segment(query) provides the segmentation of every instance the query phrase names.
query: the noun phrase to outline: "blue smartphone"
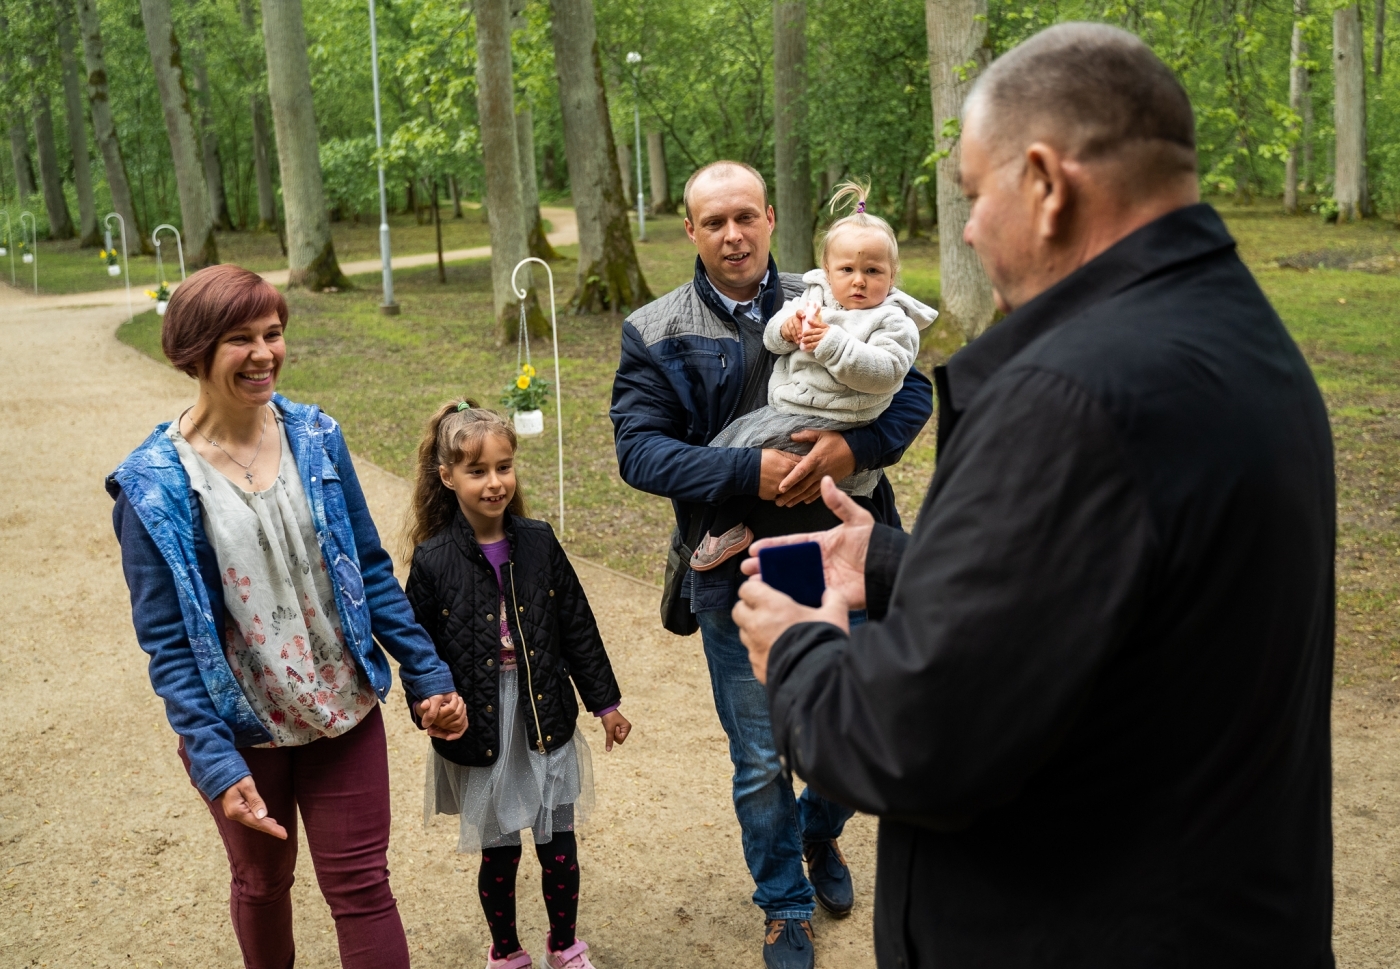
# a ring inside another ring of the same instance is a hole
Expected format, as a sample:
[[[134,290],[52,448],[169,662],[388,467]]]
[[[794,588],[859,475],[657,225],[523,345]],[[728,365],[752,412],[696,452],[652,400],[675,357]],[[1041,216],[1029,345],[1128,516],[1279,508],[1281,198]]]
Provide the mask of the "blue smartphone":
[[[821,606],[825,585],[821,547],[816,541],[762,548],[758,554],[761,578],[767,584],[788,595],[801,605],[816,608]]]

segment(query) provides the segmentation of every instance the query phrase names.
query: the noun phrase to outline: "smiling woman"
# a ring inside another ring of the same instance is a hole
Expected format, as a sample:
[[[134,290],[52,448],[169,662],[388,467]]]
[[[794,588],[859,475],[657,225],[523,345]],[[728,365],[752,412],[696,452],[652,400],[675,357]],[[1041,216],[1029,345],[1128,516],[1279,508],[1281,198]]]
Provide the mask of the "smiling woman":
[[[296,858],[296,813],[304,820],[322,891],[336,919],[343,967],[408,967],[408,949],[385,867],[390,824],[386,741],[379,705],[391,686],[390,667],[378,643],[399,662],[405,690],[424,728],[434,737],[456,740],[466,728],[466,713],[449,671],[414,616],[377,536],[339,426],[315,406],[297,405],[274,392],[286,354],[287,303],[279,292],[253,272],[223,264],[195,273],[177,290],[162,323],[162,348],[173,365],[198,381],[198,398],[176,421],[158,426],[107,480],[139,644],[151,656],[150,677],[179,741],[178,753],[220,832],[230,862],[233,923],[247,966],[291,965],[294,950],[289,892]]]

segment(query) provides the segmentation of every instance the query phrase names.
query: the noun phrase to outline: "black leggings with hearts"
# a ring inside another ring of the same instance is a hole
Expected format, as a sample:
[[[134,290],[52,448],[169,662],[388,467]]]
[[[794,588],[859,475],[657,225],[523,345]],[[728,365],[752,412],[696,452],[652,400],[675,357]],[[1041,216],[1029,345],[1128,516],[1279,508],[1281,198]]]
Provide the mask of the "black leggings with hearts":
[[[575,941],[580,877],[575,833],[568,831],[556,831],[552,841],[534,846],[542,868],[541,884],[550,926],[550,949],[560,951],[573,945]],[[481,903],[492,934],[492,958],[503,959],[521,949],[516,926],[516,877],[523,849],[516,845],[483,849],[478,880]]]

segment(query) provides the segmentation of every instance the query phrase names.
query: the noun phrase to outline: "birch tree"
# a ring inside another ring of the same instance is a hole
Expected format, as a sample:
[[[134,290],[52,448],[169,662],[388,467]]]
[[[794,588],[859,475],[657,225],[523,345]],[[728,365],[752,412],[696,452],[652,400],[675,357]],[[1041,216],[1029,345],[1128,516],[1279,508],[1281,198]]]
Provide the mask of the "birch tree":
[[[597,40],[593,0],[551,0],[552,34],[568,168],[579,229],[580,248],[578,286],[570,302],[576,313],[595,313],[609,310],[624,312],[650,301],[652,296],[638,264],[630,228],[603,81],[601,58]]]
[[[486,197],[492,253],[491,258],[494,310],[507,341],[517,337],[521,299],[516,296],[511,279],[513,268],[530,254],[522,193],[517,128],[513,99],[514,83],[511,56],[511,0],[476,0],[478,112],[485,167]],[[526,304],[531,332],[545,332],[529,272],[521,272],[516,282],[527,290]]]
[[[80,245],[87,248],[99,246],[103,240],[98,222],[88,150],[81,77],[77,54],[73,8],[70,0],[52,0],[56,16],[56,31],[61,59],[68,139],[73,170],[73,179],[79,207],[79,227]]]
[[[1293,0],[1294,23],[1292,28],[1289,85],[1289,107],[1294,116],[1301,120],[1303,113],[1303,99],[1308,96],[1308,74],[1306,66],[1307,47],[1304,35],[1304,20],[1307,15],[1307,0]],[[1298,167],[1301,142],[1295,141],[1289,148],[1285,165],[1284,188],[1284,210],[1293,215],[1298,210]]]
[[[541,214],[535,157],[533,111],[527,103],[516,114],[517,141],[522,193],[522,204],[527,233],[528,248],[531,255],[549,261],[559,258],[546,236]],[[454,201],[456,217],[460,217],[461,213],[454,182]]]
[[[268,125],[266,103],[261,90],[261,70],[248,79],[250,84],[249,101],[252,135],[252,148],[258,204],[258,231],[272,231],[276,226],[276,205],[270,164],[271,140]],[[246,32],[254,36],[258,30],[252,0],[239,0],[241,22]]]
[[[1333,17],[1333,41],[1335,149],[1334,195],[1340,221],[1357,220],[1369,214],[1366,161],[1365,67],[1359,1],[1335,10]]]
[[[122,217],[126,227],[128,246],[134,251],[149,253],[154,251],[138,220],[110,104],[104,48],[96,0],[75,0],[86,75],[86,90],[96,145],[101,156],[114,211]]]
[[[140,7],[169,141],[180,209],[186,262],[191,268],[201,268],[219,262],[212,212],[191,108],[180,43],[174,31],[169,0],[141,0]]]
[[[351,285],[340,270],[331,234],[319,159],[319,145],[311,86],[301,0],[262,0],[263,32],[267,63],[267,83],[275,130],[286,221],[286,238],[290,272],[289,285],[319,291],[328,287],[345,288]]]
[[[977,75],[991,62],[991,52],[987,37],[987,0],[927,0],[925,6],[929,55],[929,67],[936,155],[937,215],[940,254],[941,308],[945,318],[971,341],[993,323],[995,308],[993,290],[974,250],[963,241],[963,231],[970,215],[970,204],[959,188],[960,135],[964,102]]]
[[[668,173],[662,132],[653,130],[647,133],[647,148],[652,202],[650,207],[653,214],[675,214],[675,204],[670,195]]]
[[[806,62],[807,56],[807,13],[805,0],[774,0],[774,138],[776,205],[777,264],[782,271],[802,273],[815,266],[810,151],[806,132],[808,119]]]

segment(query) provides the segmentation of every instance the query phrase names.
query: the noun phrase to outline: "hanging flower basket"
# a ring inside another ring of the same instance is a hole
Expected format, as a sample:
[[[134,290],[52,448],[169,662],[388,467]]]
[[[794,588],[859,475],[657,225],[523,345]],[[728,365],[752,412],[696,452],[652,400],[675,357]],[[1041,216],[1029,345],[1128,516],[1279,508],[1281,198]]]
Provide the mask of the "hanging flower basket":
[[[541,435],[544,429],[544,418],[543,411],[539,409],[525,411],[516,411],[513,415],[513,423],[517,435],[523,437],[531,437]]]
[[[34,254],[22,248],[21,249],[21,259],[24,264],[28,265],[34,263]]]
[[[115,278],[121,274],[121,270],[117,254],[114,249],[104,249],[99,252],[99,257],[105,261],[108,275]]]
[[[145,291],[147,296],[156,300],[156,311],[158,315],[163,317],[165,315],[170,297],[170,292],[168,283],[162,282],[156,291],[149,290]]]
[[[511,383],[505,389],[500,401],[513,415],[513,421],[517,434],[521,436],[535,436],[541,434],[544,428],[542,407],[548,398],[549,384],[537,377],[535,368],[527,362],[521,365],[520,371]]]
[[[8,256],[8,246],[6,243],[0,242],[0,257]]]

